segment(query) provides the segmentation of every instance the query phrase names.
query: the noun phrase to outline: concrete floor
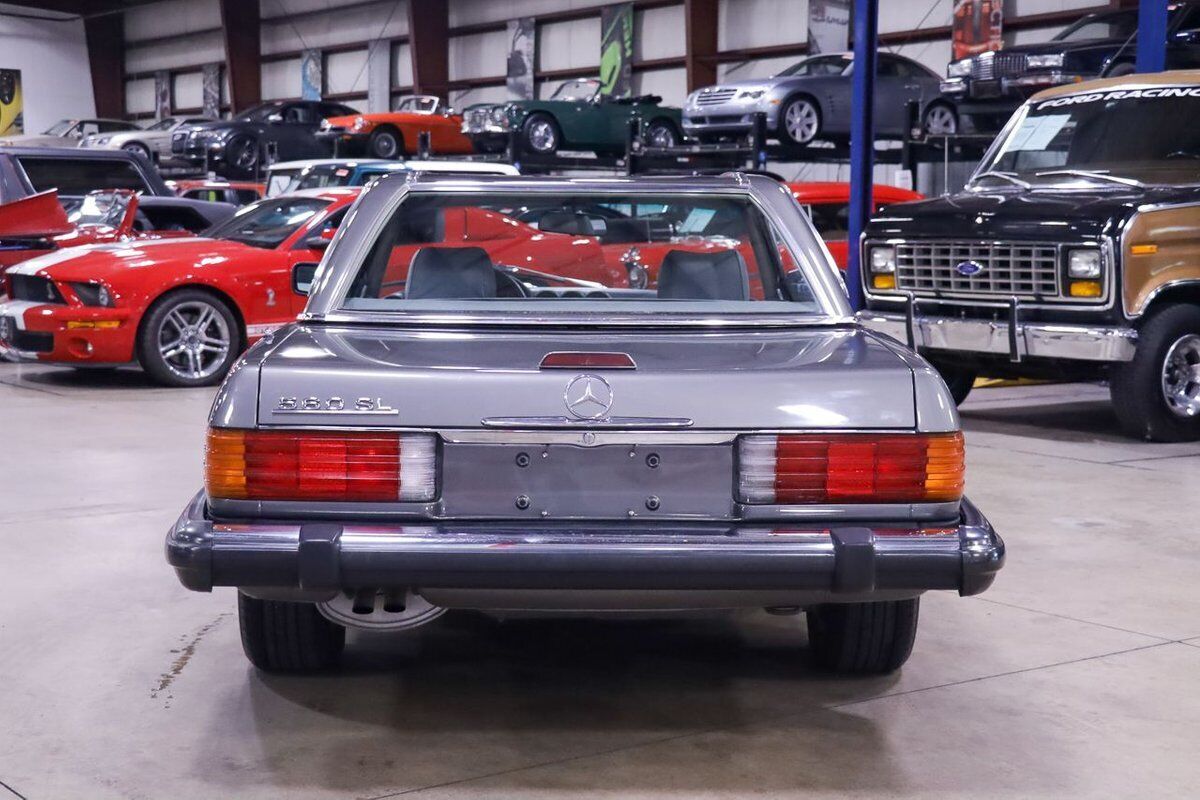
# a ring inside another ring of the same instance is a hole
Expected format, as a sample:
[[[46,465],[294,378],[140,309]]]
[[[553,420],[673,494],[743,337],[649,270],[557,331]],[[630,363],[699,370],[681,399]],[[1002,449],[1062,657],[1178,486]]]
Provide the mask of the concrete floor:
[[[1009,563],[993,590],[979,598],[927,595],[915,654],[899,675],[881,679],[835,680],[807,666],[802,620],[754,614],[700,621],[504,623],[463,615],[400,639],[353,636],[343,674],[303,678],[259,676],[241,656],[232,590],[204,596],[183,591],[162,559],[162,534],[199,483],[202,430],[212,391],[156,390],[135,372],[98,375],[2,364],[0,394],[3,416],[0,519],[0,780],[24,798],[197,798],[564,797],[888,796],[893,797],[1200,797],[1200,543],[1200,445],[1149,445],[1120,438],[1099,386],[1043,386],[978,391],[963,410],[969,439],[969,492],[1009,542]]]

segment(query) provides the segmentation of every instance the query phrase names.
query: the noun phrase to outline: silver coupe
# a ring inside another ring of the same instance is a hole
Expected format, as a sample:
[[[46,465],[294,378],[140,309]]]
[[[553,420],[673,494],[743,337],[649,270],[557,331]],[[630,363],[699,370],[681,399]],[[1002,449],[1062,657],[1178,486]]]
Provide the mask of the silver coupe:
[[[812,658],[826,669],[855,673],[889,672],[905,662],[914,643],[920,594],[933,589],[973,595],[988,588],[1004,561],[1004,543],[964,494],[964,444],[953,400],[935,370],[901,343],[857,325],[831,257],[787,189],[762,176],[593,180],[426,176],[387,175],[366,189],[347,215],[320,264],[296,264],[294,290],[310,295],[299,321],[261,340],[236,364],[211,408],[205,458],[205,483],[167,535],[166,557],[189,590],[237,587],[243,644],[250,661],[264,670],[316,670],[335,665],[350,629],[402,632],[450,611],[575,613],[747,608],[806,615]]]

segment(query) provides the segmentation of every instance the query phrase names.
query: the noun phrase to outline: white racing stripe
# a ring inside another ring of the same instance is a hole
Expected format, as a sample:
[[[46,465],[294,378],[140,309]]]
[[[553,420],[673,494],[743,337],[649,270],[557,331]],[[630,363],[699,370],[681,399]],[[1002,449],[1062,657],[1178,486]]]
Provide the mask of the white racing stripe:
[[[27,310],[45,304],[30,301],[18,300],[9,300],[4,302],[0,303],[0,316],[8,316],[13,318],[17,328],[23,330],[25,329],[24,314]]]

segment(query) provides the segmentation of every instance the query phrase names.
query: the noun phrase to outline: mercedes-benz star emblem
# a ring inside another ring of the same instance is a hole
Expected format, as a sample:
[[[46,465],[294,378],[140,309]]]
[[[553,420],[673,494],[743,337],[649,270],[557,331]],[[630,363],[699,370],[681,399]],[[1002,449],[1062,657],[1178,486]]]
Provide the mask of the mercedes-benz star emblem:
[[[575,377],[567,385],[564,396],[564,400],[567,410],[576,418],[586,420],[601,419],[607,415],[612,405],[613,399],[612,388],[604,378],[596,375],[584,374]]]

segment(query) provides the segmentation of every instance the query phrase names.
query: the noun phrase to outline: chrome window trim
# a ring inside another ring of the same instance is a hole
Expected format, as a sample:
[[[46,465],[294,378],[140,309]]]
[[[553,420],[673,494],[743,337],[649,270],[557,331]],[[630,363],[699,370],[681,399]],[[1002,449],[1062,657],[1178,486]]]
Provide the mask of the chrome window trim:
[[[853,313],[824,246],[787,188],[770,178],[736,173],[715,178],[671,178],[543,179],[506,176],[440,176],[418,173],[400,173],[382,177],[364,190],[347,215],[320,264],[306,310],[298,317],[302,321],[470,326],[504,324],[526,325],[688,327],[776,326],[854,324]],[[458,194],[486,193],[607,194],[619,191],[632,194],[725,195],[746,197],[772,225],[805,275],[819,311],[813,314],[781,312],[749,312],[733,314],[667,314],[653,307],[639,314],[614,314],[606,311],[542,313],[428,313],[400,310],[381,312],[347,310],[342,307],[346,294],[376,241],[409,193]],[[358,214],[371,214],[370,224],[355,224]],[[804,229],[809,242],[796,233]]]

